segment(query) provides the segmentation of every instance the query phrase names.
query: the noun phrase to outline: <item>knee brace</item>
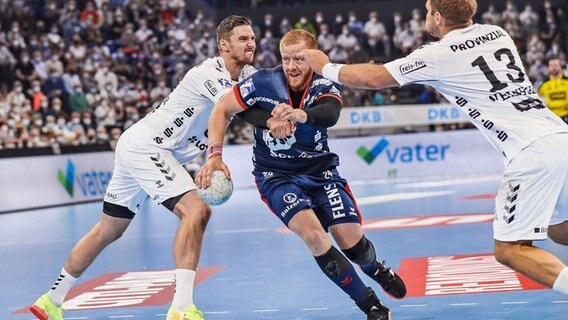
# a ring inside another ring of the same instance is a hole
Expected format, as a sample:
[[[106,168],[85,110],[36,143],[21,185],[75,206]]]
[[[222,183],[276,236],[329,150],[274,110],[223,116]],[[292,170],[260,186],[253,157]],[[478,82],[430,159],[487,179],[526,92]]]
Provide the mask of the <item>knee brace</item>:
[[[320,256],[314,257],[318,265],[325,274],[329,277],[335,277],[341,274],[350,266],[351,266],[349,262],[336,248],[332,246],[326,253]]]
[[[376,260],[376,255],[374,247],[372,243],[363,236],[354,246],[346,250],[342,250],[346,257],[350,260],[359,265],[364,265],[372,263]]]

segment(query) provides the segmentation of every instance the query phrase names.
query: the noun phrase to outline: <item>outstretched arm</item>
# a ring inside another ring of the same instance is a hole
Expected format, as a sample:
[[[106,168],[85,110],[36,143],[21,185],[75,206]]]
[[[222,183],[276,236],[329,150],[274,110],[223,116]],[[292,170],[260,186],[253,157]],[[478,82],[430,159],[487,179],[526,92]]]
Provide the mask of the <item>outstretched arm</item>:
[[[333,81],[338,82],[347,86],[365,89],[380,89],[390,87],[399,86],[399,84],[392,76],[386,68],[382,65],[369,63],[348,65],[334,64],[330,63],[329,58],[322,51],[313,49],[301,51],[298,55],[306,61],[315,72]]]

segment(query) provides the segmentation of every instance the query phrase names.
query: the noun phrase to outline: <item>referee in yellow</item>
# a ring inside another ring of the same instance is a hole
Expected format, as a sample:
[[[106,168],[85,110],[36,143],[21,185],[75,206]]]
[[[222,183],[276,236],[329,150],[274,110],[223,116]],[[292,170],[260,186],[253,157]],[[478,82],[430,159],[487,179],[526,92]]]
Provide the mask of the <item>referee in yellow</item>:
[[[548,63],[549,76],[538,86],[538,95],[542,97],[549,109],[559,116],[568,124],[568,78],[564,77],[560,59],[556,58],[551,58]]]

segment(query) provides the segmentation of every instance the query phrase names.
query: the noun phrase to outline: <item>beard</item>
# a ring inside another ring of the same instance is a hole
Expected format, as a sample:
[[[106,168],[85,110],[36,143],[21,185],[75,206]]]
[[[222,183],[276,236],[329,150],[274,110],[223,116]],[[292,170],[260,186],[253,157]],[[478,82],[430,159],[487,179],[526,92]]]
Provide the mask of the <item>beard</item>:
[[[286,75],[287,81],[290,88],[294,91],[299,91],[305,88],[311,74],[312,73],[308,72],[300,77],[301,78],[296,78],[292,79],[287,73]]]

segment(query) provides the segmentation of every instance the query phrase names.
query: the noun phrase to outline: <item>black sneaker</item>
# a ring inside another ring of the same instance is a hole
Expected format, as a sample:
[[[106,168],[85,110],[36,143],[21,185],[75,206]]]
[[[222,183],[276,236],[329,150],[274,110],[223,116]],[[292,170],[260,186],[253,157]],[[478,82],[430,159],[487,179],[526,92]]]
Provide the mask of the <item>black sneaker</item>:
[[[385,292],[394,298],[399,299],[403,299],[407,292],[406,286],[402,278],[391,269],[391,268],[384,265],[385,261],[381,262],[383,263],[378,263],[378,267],[379,266],[375,272],[363,272],[366,274],[378,283],[379,283]]]
[[[366,293],[367,297],[364,301],[356,302],[356,304],[367,316],[367,320],[391,320],[391,313],[389,309],[382,304],[376,295],[372,288],[368,287]]]

